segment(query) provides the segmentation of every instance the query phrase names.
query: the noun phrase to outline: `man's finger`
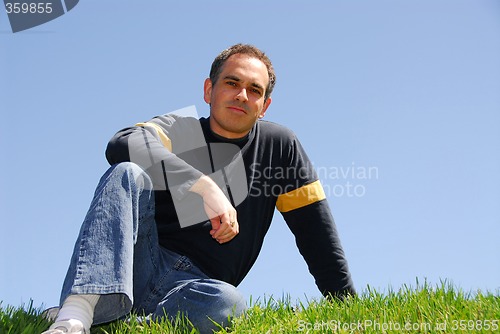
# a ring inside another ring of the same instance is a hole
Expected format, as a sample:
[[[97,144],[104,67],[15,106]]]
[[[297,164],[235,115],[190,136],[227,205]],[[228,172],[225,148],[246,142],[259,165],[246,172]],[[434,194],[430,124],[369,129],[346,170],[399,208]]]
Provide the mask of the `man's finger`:
[[[227,242],[233,239],[239,232],[239,227],[237,222],[235,220],[232,225],[227,223],[222,223],[220,229],[214,233],[212,234],[211,232],[213,238],[217,240],[220,244],[221,243]]]
[[[221,222],[220,226],[213,235],[214,238],[218,238],[222,236],[222,235],[227,233],[228,230],[231,230],[231,226],[227,223],[223,222]]]
[[[213,231],[218,231],[220,229],[221,223],[220,219],[219,217],[215,217],[210,219],[212,230]]]
[[[232,234],[227,234],[220,237],[215,240],[221,244],[231,241],[237,234],[235,233],[230,233]]]

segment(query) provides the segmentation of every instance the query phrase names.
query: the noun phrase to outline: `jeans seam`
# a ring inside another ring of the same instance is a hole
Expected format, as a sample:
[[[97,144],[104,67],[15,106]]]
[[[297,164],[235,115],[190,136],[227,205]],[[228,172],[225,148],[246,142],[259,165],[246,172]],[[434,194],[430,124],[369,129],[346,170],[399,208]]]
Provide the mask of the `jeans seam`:
[[[173,270],[171,269],[164,273],[158,281],[156,281],[154,287],[145,302],[145,305],[149,305],[152,301],[154,299],[159,297],[160,299],[164,297],[159,295],[162,289],[163,291],[164,285],[162,284]]]
[[[87,245],[88,232],[89,228],[83,228],[82,233],[80,241],[80,245],[78,254],[78,258],[75,272],[75,276],[74,281],[76,286],[78,284],[77,283],[81,278],[84,272],[84,271],[83,267],[86,261],[85,260],[84,262]]]

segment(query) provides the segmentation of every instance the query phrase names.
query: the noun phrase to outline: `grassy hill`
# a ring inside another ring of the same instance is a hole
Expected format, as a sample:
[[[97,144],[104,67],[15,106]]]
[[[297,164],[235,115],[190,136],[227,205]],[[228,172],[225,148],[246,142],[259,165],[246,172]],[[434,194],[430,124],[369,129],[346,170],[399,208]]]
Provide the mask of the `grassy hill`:
[[[342,302],[329,302],[325,300],[313,300],[306,303],[294,303],[286,299],[277,300],[270,298],[263,300],[252,301],[249,310],[245,316],[233,319],[231,328],[221,328],[218,333],[361,333],[500,333],[500,298],[498,294],[477,292],[466,293],[448,284],[444,283],[436,287],[431,287],[426,284],[414,288],[404,287],[398,291],[392,291],[381,293],[368,288],[358,296]],[[23,334],[40,333],[48,327],[49,323],[40,316],[41,310],[29,305],[25,307],[2,306],[0,302],[0,334]],[[128,323],[120,321],[104,326],[92,328],[92,333],[123,334],[197,333],[185,318],[180,316],[172,323],[158,323],[142,326],[134,318]]]

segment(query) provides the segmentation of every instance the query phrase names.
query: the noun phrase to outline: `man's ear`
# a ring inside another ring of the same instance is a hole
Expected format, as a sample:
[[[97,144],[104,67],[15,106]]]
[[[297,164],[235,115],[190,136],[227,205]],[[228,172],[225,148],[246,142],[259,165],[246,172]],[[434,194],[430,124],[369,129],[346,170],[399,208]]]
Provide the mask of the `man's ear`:
[[[212,84],[210,78],[207,78],[204,83],[204,101],[208,104],[212,103],[211,102]]]
[[[271,103],[272,101],[271,97],[268,97],[259,116],[257,117],[262,118],[264,117],[267,110],[267,109]]]

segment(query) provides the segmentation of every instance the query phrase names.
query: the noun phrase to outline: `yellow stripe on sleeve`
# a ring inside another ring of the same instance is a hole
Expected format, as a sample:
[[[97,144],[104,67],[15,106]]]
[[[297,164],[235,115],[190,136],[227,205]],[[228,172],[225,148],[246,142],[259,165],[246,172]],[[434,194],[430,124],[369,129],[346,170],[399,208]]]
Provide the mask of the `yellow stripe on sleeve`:
[[[136,126],[144,127],[148,126],[154,128],[160,138],[161,141],[164,147],[165,146],[171,153],[172,151],[172,144],[170,139],[159,125],[151,122],[146,122],[142,123],[137,123]]]
[[[281,212],[286,212],[294,210],[308,205],[317,202],[326,198],[323,188],[319,180],[311,183],[284,194],[282,194],[278,197],[276,205],[277,209]]]

